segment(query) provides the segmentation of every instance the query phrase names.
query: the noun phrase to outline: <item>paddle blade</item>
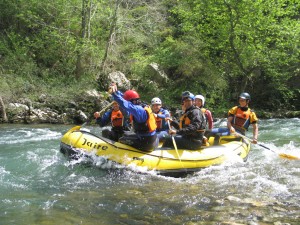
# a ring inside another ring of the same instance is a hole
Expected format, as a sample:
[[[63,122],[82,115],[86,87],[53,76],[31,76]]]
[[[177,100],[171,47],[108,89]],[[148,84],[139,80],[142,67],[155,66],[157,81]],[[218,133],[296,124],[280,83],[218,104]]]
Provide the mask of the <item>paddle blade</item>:
[[[289,155],[284,153],[280,153],[279,156],[282,158],[286,158],[292,160],[299,160],[300,158],[299,158],[295,156]]]

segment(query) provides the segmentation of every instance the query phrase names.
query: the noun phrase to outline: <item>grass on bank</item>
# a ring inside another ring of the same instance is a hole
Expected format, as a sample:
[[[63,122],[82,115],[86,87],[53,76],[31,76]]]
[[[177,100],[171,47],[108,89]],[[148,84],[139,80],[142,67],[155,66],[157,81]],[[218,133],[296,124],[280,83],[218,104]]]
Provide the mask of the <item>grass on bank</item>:
[[[76,96],[80,96],[81,93],[86,90],[96,88],[96,83],[93,77],[89,76],[86,76],[79,80],[77,80],[73,77],[58,76],[54,77],[37,77],[28,75],[26,76],[18,76],[11,74],[2,74],[0,77],[0,94],[5,104],[13,102],[18,102],[22,99],[28,99],[33,102],[39,102],[40,95],[46,95],[48,99],[51,99],[51,104],[63,107],[67,102],[73,101]]]

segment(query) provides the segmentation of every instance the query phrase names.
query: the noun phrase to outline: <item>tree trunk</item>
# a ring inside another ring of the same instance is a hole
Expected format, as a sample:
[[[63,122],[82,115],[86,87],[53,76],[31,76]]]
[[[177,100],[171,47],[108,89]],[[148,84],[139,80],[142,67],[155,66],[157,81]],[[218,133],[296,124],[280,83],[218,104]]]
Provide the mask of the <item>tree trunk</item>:
[[[84,39],[89,39],[90,37],[90,30],[91,14],[92,0],[82,0],[82,9],[81,13],[82,17],[81,26],[81,35],[79,38],[80,46],[83,46]],[[83,72],[83,66],[81,49],[77,50],[77,56],[76,69],[75,73],[76,75],[76,79],[79,79],[81,76]]]
[[[240,56],[240,52],[237,50],[234,39],[235,39],[236,34],[235,33],[235,27],[236,25],[234,16],[232,11],[233,11],[230,4],[227,4],[225,0],[224,2],[227,7],[230,18],[230,24],[229,43],[230,47],[233,54],[233,57],[236,64],[239,68],[241,72],[240,77],[241,77],[241,81],[239,83],[239,87],[235,87],[240,90],[238,91],[240,92],[244,92],[246,89],[248,82],[249,77],[248,77],[251,73],[248,72],[245,68],[242,61]]]
[[[1,96],[0,97],[0,111],[2,115],[3,120],[4,122],[8,122],[8,121],[7,117],[4,103]]]
[[[100,67],[102,74],[105,74],[105,65],[108,58],[109,52],[110,52],[110,48],[112,45],[114,41],[115,31],[117,25],[118,13],[119,6],[121,2],[121,0],[116,0],[115,8],[113,17],[110,29],[110,31],[106,45],[106,47],[103,59],[101,64]]]

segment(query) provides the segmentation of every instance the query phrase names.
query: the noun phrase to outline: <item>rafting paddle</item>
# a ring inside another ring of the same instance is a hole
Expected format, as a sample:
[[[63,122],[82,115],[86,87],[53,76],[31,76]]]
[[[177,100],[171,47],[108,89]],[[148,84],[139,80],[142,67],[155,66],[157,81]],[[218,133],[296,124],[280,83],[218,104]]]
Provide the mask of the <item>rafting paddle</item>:
[[[113,105],[114,101],[113,101],[110,103],[102,109],[102,110],[98,112],[99,117],[104,113],[108,110],[106,109],[108,109]],[[81,127],[82,127],[90,123],[90,118],[88,118],[86,122],[81,125]]]
[[[181,157],[179,155],[176,142],[174,137],[175,136],[171,135],[173,144],[176,152],[182,166]],[[168,125],[170,130],[171,130],[171,128],[169,120],[167,120]]]
[[[106,106],[100,111],[98,112],[99,116],[100,116],[108,110],[106,109],[108,109],[113,105],[115,101],[113,101]]]
[[[278,153],[275,151],[271,149],[264,145],[257,143],[257,145],[258,145],[277,154],[280,156],[280,157],[289,159],[294,160],[299,160],[300,158],[296,157],[297,156],[290,155],[283,153]],[[250,141],[251,143],[252,141],[253,140],[239,133],[234,133],[234,135],[242,137]]]

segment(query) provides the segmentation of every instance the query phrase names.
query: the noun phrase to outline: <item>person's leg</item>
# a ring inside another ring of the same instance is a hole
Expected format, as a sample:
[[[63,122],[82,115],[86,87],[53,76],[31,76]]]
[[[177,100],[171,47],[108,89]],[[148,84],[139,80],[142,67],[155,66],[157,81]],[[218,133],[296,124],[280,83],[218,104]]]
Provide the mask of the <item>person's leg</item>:
[[[222,136],[230,135],[230,130],[226,127],[223,127],[219,128],[214,128],[210,131],[212,134],[217,133],[221,135]]]
[[[141,146],[138,147],[138,149],[145,151],[149,151],[153,150],[153,149],[158,147],[159,142],[159,138],[158,140],[156,133],[155,135],[149,136],[141,136],[140,138],[140,142],[136,144]]]
[[[177,135],[172,137],[171,136],[167,138],[166,139],[162,147],[166,147],[175,148],[175,146],[173,144],[173,138],[174,138],[176,145],[178,149],[182,148],[186,147],[185,146],[184,142],[187,140],[183,139],[181,135]]]
[[[223,127],[219,128],[213,128],[212,130],[208,131],[205,132],[205,135],[210,143],[214,145],[218,145],[219,144],[220,136],[225,136],[230,135],[230,132],[228,128],[226,127]],[[210,138],[211,136],[213,139],[214,140],[209,140]]]
[[[124,144],[129,145],[135,147],[132,145],[135,145],[133,144],[139,141],[139,140],[138,136],[134,133],[130,132],[125,132],[123,136],[119,138],[119,142]]]
[[[157,136],[159,140],[159,142],[162,142],[166,140],[166,139],[169,135],[167,131],[159,131],[158,133],[157,131]]]
[[[178,135],[174,137],[176,144],[178,149],[182,149],[195,150],[200,149],[202,145],[202,141],[200,140],[192,139],[184,137]]]
[[[157,147],[158,145],[158,139],[156,134],[152,136],[137,136],[136,134],[133,134],[129,135],[125,135],[120,138],[119,141],[120,142],[124,144],[126,144],[143,151],[150,151]]]
[[[109,139],[113,140],[114,141],[118,141],[119,139],[124,133],[123,131],[119,131],[111,130],[111,132],[109,134]]]
[[[168,147],[173,148],[174,148],[171,136],[170,136],[166,138],[162,146],[163,147],[170,148]]]
[[[102,130],[102,137],[110,139],[110,130],[109,129],[106,129]]]
[[[189,139],[181,136],[181,135],[178,135],[174,136],[174,139],[178,149],[188,149],[193,150],[200,149],[202,145],[202,141],[201,140],[197,140]],[[173,142],[172,137],[168,137],[165,141],[162,147],[166,147],[175,148],[175,147],[173,144]]]

